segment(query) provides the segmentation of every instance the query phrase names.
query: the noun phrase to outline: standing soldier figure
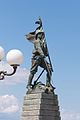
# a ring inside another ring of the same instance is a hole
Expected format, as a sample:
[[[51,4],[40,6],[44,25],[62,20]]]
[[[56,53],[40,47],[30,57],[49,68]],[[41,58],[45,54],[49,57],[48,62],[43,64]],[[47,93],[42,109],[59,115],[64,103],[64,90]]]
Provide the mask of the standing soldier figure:
[[[30,71],[30,73],[27,86],[28,90],[32,89],[32,81],[34,76],[38,69],[38,66],[42,67],[43,69],[44,67],[44,71],[45,69],[47,73],[46,78],[46,85],[47,87],[51,87],[52,86],[51,83],[52,67],[51,64],[49,64],[46,60],[47,55],[48,57],[48,51],[46,43],[45,36],[42,26],[42,22],[40,18],[38,19],[40,20],[35,23],[40,25],[39,26],[39,28],[38,26],[34,32],[30,32],[27,36],[26,34],[26,38],[30,41],[32,41],[34,45],[34,49],[32,55],[33,53],[32,60],[32,65]]]

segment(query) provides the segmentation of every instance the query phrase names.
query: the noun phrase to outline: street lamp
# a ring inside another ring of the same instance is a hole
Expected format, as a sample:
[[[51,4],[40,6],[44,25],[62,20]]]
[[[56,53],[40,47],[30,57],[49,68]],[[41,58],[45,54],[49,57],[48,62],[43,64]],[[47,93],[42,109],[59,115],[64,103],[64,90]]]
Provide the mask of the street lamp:
[[[5,76],[10,76],[16,73],[17,67],[21,65],[19,64],[22,64],[23,60],[23,55],[21,51],[16,49],[12,49],[14,50],[11,50],[7,53],[6,58],[6,59],[10,66],[12,66],[13,70],[13,72],[11,73],[7,73],[7,71],[2,70],[4,71],[0,71],[0,80],[3,80]],[[5,55],[4,50],[0,45],[0,62],[4,57]]]

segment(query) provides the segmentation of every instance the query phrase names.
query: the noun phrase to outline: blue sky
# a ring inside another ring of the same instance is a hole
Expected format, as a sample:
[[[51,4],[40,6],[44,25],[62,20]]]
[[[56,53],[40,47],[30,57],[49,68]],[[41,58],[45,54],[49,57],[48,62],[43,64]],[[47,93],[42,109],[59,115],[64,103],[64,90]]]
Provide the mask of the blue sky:
[[[8,101],[13,99],[15,101],[10,106],[8,102],[5,108],[7,112],[0,112],[0,120],[10,120],[14,118],[15,116],[15,120],[19,120],[19,118],[21,114],[21,110],[20,110],[23,103],[23,96],[25,95],[26,91],[26,87],[27,79],[31,63],[30,62],[31,57],[32,53],[33,45],[26,40],[24,36],[27,33],[33,31],[36,27],[34,23],[38,18],[38,16],[41,16],[43,22],[43,26],[46,36],[47,43],[48,45],[49,51],[54,69],[52,80],[56,89],[56,94],[58,94],[60,108],[62,112],[62,116],[63,120],[66,120],[70,118],[70,120],[79,120],[80,118],[80,65],[80,14],[80,1],[78,0],[46,0],[48,1],[37,0],[33,1],[29,0],[10,0],[4,1],[6,0],[0,1],[0,46],[2,46],[5,50],[6,55],[9,50],[14,48],[18,49],[22,51],[24,55],[24,62],[21,66],[21,67],[17,72],[17,74],[11,77],[7,77],[4,81],[0,81],[0,97],[3,102],[4,98],[8,99]],[[14,109],[18,109],[10,112],[9,109],[7,110],[8,107],[12,107],[14,106],[18,106]],[[3,64],[5,69],[10,69],[7,66],[5,59],[4,60]],[[1,108],[3,104],[0,104],[0,111],[1,109]]]

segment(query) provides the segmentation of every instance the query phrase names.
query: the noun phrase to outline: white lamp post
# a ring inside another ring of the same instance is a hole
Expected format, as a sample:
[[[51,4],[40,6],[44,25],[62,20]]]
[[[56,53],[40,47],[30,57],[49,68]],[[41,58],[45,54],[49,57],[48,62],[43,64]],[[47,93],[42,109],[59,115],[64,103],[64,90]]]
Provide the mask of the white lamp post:
[[[14,50],[10,50],[7,54],[6,59],[9,64],[9,65],[13,67],[13,72],[11,73],[7,73],[7,71],[0,71],[0,80],[3,80],[5,76],[10,76],[16,73],[17,67],[18,66],[21,64],[22,64],[23,60],[23,55],[21,51],[16,49],[12,49]],[[4,50],[1,46],[0,49],[0,61],[3,59],[4,55],[5,55]]]

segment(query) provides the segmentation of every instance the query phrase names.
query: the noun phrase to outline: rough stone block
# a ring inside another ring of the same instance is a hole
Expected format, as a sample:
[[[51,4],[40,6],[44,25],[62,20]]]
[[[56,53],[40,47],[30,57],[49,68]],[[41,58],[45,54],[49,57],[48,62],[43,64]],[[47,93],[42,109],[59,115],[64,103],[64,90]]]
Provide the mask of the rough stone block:
[[[42,91],[41,90],[41,93],[39,89],[37,93],[36,89],[35,91],[29,94],[29,93],[25,95],[23,104],[22,113],[21,120],[61,120],[60,114],[59,110],[58,99],[57,95],[53,93],[46,93]]]

